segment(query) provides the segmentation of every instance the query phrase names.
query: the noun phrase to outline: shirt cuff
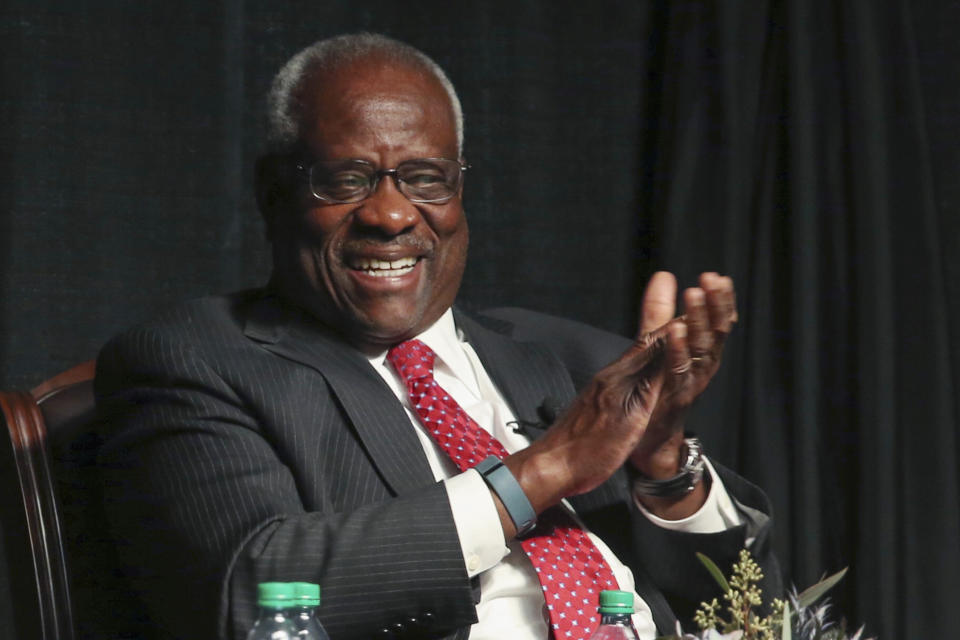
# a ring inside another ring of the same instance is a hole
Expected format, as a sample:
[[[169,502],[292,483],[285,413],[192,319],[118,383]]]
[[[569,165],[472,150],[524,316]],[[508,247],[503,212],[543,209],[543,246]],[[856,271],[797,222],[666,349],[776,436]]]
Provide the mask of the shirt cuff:
[[[464,472],[444,480],[468,576],[471,578],[493,567],[510,552],[506,546],[502,527],[494,499],[479,473],[471,468]]]
[[[710,489],[706,500],[699,510],[686,518],[678,520],[668,520],[658,517],[646,509],[641,502],[638,494],[634,492],[634,501],[645,517],[655,524],[665,529],[690,533],[716,533],[741,524],[741,518],[721,480],[708,459],[704,456],[705,470],[709,474],[711,481]]]

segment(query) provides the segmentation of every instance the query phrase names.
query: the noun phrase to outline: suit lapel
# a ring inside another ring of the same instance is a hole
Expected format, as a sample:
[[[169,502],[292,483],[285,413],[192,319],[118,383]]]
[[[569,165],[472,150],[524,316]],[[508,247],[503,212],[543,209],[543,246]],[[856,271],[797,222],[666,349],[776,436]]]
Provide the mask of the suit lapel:
[[[542,422],[537,410],[551,397],[561,406],[565,406],[575,395],[574,387],[562,366],[548,349],[536,344],[519,342],[488,328],[468,315],[455,309],[454,313],[457,326],[462,330],[483,364],[486,371],[508,403],[519,420],[530,422]],[[495,321],[505,329],[509,328],[509,322]]]
[[[303,312],[289,308],[269,294],[255,302],[249,313],[244,333],[272,353],[316,370],[324,378],[388,486],[398,495],[413,491],[435,481],[415,431],[409,427],[409,418],[389,387],[371,367],[366,358]]]

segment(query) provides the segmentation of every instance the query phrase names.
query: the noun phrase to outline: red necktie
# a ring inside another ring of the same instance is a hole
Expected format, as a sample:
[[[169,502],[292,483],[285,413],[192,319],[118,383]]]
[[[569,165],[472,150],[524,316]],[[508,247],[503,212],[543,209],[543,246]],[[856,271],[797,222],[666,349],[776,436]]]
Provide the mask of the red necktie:
[[[541,583],[548,609],[553,636],[558,640],[588,638],[599,624],[597,606],[600,589],[618,589],[615,577],[596,547],[559,504],[540,515],[534,533],[521,541],[521,546],[531,561]],[[508,455],[502,444],[474,421],[447,392],[438,385],[433,376],[435,353],[420,340],[410,340],[395,346],[388,353],[388,359],[406,384],[411,402],[421,421],[432,437],[462,471],[471,468],[491,454],[501,459]]]

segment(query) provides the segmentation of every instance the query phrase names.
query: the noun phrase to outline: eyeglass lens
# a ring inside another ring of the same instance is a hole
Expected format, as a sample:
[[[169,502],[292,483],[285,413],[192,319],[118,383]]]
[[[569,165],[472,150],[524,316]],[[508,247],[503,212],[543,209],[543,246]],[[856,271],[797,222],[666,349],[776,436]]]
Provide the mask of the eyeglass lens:
[[[441,202],[454,196],[460,186],[462,167],[458,161],[440,158],[408,160],[398,165],[394,171],[376,169],[372,164],[361,160],[318,162],[311,167],[310,174],[311,189],[318,198],[331,202],[346,203],[363,200],[373,192],[382,176],[387,173],[394,173],[399,190],[410,200],[416,202]]]

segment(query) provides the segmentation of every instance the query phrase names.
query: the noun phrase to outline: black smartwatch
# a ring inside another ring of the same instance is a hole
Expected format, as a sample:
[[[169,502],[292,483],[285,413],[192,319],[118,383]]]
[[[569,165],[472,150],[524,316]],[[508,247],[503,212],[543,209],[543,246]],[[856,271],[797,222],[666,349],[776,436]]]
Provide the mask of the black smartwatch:
[[[537,516],[529,500],[510,470],[495,455],[490,455],[474,467],[489,487],[499,498],[516,528],[518,537],[530,532],[536,525]]]

